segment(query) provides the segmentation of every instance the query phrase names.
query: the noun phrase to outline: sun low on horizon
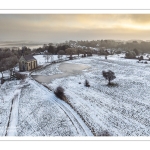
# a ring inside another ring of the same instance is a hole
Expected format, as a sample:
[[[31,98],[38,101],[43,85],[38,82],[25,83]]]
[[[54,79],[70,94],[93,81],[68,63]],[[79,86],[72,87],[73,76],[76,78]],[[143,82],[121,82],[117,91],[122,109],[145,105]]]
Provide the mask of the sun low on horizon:
[[[0,41],[13,40],[17,40],[40,41],[44,41],[59,42],[69,40],[92,40],[105,39],[124,40],[137,39],[146,40],[150,40],[149,33],[150,35],[150,14],[0,14],[0,24],[1,22],[0,31]]]

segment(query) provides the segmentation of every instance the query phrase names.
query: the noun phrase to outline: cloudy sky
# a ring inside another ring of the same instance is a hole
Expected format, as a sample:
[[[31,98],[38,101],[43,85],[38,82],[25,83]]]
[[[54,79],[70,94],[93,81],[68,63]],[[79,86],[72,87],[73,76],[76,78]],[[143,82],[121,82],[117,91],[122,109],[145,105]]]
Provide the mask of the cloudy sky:
[[[60,42],[68,40],[94,40],[107,39],[124,40],[137,39],[146,40],[150,40],[150,15],[146,14],[0,14],[0,41],[11,40],[22,40],[33,41],[56,42]]]

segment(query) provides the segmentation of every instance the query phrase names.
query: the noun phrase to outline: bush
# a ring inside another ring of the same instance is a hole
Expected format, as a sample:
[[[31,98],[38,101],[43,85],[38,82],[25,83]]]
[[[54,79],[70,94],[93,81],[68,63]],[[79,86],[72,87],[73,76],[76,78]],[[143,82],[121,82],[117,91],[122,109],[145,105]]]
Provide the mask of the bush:
[[[136,53],[133,51],[130,51],[126,52],[126,53],[125,57],[131,59],[137,58],[136,57]]]
[[[54,93],[58,98],[63,99],[65,98],[64,89],[60,86],[58,87],[57,87],[55,91],[54,92]]]
[[[139,56],[139,51],[137,49],[133,49],[133,50],[137,56],[138,54]]]
[[[119,50],[114,52],[117,54],[121,54],[121,51]]]
[[[23,80],[27,77],[26,76],[25,74],[20,74],[19,72],[15,72],[15,76],[17,80]]]
[[[2,77],[1,79],[1,83],[2,85],[5,81]]]
[[[83,84],[87,87],[90,87],[89,81],[87,80],[85,80],[85,84]]]
[[[139,58],[139,62],[140,61],[144,59],[143,56],[140,56]]]
[[[112,136],[107,130],[105,130],[103,131],[98,135],[101,136]]]

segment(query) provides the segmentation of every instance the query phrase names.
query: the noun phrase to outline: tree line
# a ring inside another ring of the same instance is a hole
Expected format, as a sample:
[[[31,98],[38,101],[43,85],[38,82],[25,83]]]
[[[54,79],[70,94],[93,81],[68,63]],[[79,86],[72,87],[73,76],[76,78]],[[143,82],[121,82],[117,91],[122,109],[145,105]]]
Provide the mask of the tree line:
[[[71,45],[77,45],[89,47],[93,47],[101,49],[101,48],[105,47],[107,49],[121,49],[123,51],[130,51],[134,49],[138,49],[141,53],[149,53],[150,51],[150,42],[148,41],[139,41],[141,42],[135,41],[123,41],[107,40],[97,40],[87,41],[89,40],[84,41],[80,40],[82,41],[68,41],[68,44]]]
[[[5,70],[9,70],[10,74],[10,78],[12,74],[15,66],[18,62],[18,58],[17,57],[12,51],[8,50],[0,50],[0,71],[2,75],[2,80],[4,78],[3,73]]]

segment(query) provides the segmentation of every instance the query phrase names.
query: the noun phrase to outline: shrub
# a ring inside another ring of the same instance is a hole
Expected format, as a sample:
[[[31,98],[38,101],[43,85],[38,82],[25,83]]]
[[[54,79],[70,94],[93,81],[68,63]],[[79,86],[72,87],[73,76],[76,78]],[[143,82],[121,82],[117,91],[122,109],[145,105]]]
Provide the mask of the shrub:
[[[130,51],[126,52],[126,53],[125,57],[131,59],[137,58],[136,57],[136,53],[133,51]]]
[[[19,72],[15,72],[15,76],[17,80],[23,80],[27,77],[26,76],[25,74],[20,74]]]
[[[54,92],[54,93],[58,98],[63,99],[65,98],[64,89],[60,86],[58,86]]]
[[[105,130],[103,131],[98,135],[101,136],[112,136],[107,130]]]
[[[5,81],[2,77],[1,79],[1,83],[2,85]]]
[[[133,49],[133,50],[137,56],[138,54],[139,56],[139,51],[137,49]]]
[[[90,87],[89,81],[87,80],[85,80],[85,84],[83,84],[87,87]]]
[[[108,80],[108,85],[110,85],[112,80],[114,80],[116,78],[115,73],[110,70],[108,71],[102,71],[102,74],[105,79]]]
[[[117,54],[121,54],[121,52],[122,51],[118,50],[114,52]]]
[[[143,56],[140,56],[139,58],[139,62],[140,61],[144,59]]]

